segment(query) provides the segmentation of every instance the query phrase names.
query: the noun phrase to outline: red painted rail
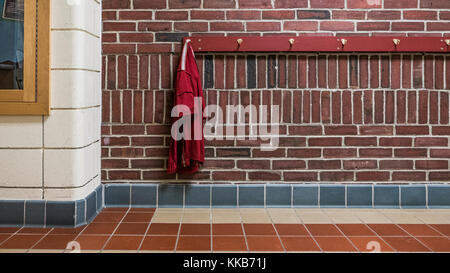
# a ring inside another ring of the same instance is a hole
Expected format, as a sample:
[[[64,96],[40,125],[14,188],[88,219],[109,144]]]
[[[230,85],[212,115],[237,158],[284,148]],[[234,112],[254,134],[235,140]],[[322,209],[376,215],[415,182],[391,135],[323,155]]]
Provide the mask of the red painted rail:
[[[294,37],[290,36],[256,37],[232,37],[196,36],[194,37],[185,37],[183,41],[191,40],[194,51],[199,52],[419,52],[450,53],[450,37]]]

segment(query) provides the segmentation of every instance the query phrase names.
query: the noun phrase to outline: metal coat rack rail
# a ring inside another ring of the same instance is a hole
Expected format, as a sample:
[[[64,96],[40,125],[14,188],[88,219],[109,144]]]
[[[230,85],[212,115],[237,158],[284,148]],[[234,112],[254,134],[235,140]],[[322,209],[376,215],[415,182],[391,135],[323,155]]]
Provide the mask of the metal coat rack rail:
[[[190,40],[193,47],[194,51],[199,52],[415,52],[450,53],[450,37],[348,37],[296,37],[288,36],[256,37],[252,36],[248,37],[200,36],[185,37],[183,42]]]

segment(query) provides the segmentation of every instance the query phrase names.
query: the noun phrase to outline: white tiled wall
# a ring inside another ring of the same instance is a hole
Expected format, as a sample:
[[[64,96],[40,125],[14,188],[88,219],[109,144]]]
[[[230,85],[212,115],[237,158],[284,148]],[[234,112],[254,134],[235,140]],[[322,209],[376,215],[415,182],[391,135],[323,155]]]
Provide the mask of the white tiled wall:
[[[35,116],[0,116],[0,174],[0,200],[13,199],[77,200],[83,198],[93,191],[100,183],[100,135],[101,113],[101,0],[52,0],[51,100],[51,113],[49,117]]]

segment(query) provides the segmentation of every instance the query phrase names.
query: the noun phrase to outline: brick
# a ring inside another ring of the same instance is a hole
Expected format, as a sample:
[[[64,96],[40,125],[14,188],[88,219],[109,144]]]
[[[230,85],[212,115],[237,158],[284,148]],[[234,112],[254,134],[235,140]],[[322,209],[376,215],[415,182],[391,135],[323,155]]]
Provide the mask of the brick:
[[[166,0],[154,0],[150,1],[144,0],[133,0],[133,8],[136,9],[162,9],[167,8],[166,4]]]
[[[275,8],[304,8],[308,7],[308,0],[275,0]]]
[[[440,138],[436,137],[419,137],[414,140],[414,146],[418,147],[422,147],[441,146],[448,146],[448,138],[443,138],[445,137]]]
[[[218,181],[216,180],[233,181],[245,180],[246,174],[246,172],[240,171],[213,171],[212,174],[212,179]]]
[[[356,175],[356,180],[359,181],[388,181],[389,179],[389,172],[384,172],[368,171],[365,171],[361,172],[357,172]]]
[[[450,181],[450,171],[446,171],[448,172],[430,172],[429,175],[429,180],[432,181]]]
[[[189,13],[186,11],[156,11],[155,14],[155,18],[156,20],[169,21],[188,20]]]
[[[153,42],[153,34],[149,33],[120,33],[119,36],[120,42],[140,42],[138,43],[147,42]]]
[[[237,160],[236,164],[237,168],[242,169],[270,169],[270,161],[268,160]]]
[[[322,127],[320,126],[289,126],[289,134],[292,135],[321,135],[322,133]]]
[[[420,3],[420,8],[424,8],[441,9],[450,9],[450,2],[446,0],[421,0]]]
[[[430,156],[434,158],[450,158],[450,149],[431,149],[430,152]]]
[[[308,141],[308,145],[311,146],[341,146],[342,144],[342,139],[340,138],[332,138],[329,137],[325,138],[309,138]]]
[[[188,33],[184,32],[177,33],[171,32],[169,33],[156,33],[155,36],[155,41],[158,42],[181,42],[184,37],[188,36]]]
[[[358,129],[360,130],[360,134],[365,135],[392,135],[393,133],[393,126],[362,126]]]
[[[328,135],[356,135],[357,133],[357,127],[355,126],[325,126],[325,134]]]
[[[122,20],[151,20],[153,15],[153,12],[151,11],[119,11],[119,19]]]
[[[172,48],[170,44],[139,44],[138,47],[137,52],[142,54],[143,53],[163,53],[172,52]]]
[[[144,171],[143,174],[143,178],[147,180],[164,180],[175,179],[177,175],[173,174],[169,174],[165,171]]]
[[[358,22],[357,25],[357,31],[386,31],[390,30],[390,23],[388,22]]]
[[[253,10],[230,10],[226,12],[226,18],[229,20],[256,20],[261,19],[261,11]]]
[[[400,149],[395,149],[394,153],[394,157],[426,157],[427,155],[427,149],[421,148],[398,148]]]
[[[287,181],[317,181],[317,172],[284,172],[284,180]]]
[[[298,10],[297,13],[297,18],[300,19],[309,19],[318,20],[329,19],[331,18],[330,11],[326,10]]]
[[[336,19],[361,20],[365,19],[366,13],[365,11],[360,11],[342,10],[333,10],[332,13],[332,19]]]
[[[235,167],[235,163],[234,160],[222,160],[224,159],[218,160],[214,160],[208,159],[210,160],[206,160],[203,164],[203,169],[231,169]]]
[[[308,163],[308,169],[340,169],[341,167],[341,161],[339,160],[309,160]]]
[[[367,15],[367,18],[370,20],[397,20],[401,19],[401,12],[399,11],[394,10],[390,11],[383,10],[381,11],[376,10],[374,11],[369,11]]]
[[[249,157],[250,155],[250,149],[246,148],[218,148],[220,149],[216,149],[217,156],[220,157]]]
[[[424,29],[424,23],[422,22],[393,22],[392,25],[392,31],[423,31]]]
[[[236,1],[234,0],[207,0],[209,1],[204,1],[203,6],[203,8],[234,8],[236,5]]]
[[[174,30],[182,31],[197,32],[203,32],[208,31],[208,23],[206,22],[175,22],[174,25]]]
[[[344,172],[341,171],[337,172],[320,172],[320,180],[323,181],[353,181],[354,173],[352,172]]]
[[[165,140],[161,137],[132,137],[131,140],[131,145],[134,146],[158,146],[163,145],[164,141]]]
[[[448,169],[448,161],[446,160],[417,160],[415,163],[415,168],[418,169],[427,169],[425,170],[434,169]]]
[[[248,177],[250,180],[269,181],[280,181],[281,177],[279,173],[258,171],[260,172],[250,172],[248,173]]]
[[[424,135],[429,134],[429,127],[427,126],[396,126],[396,134],[399,135]]]
[[[310,7],[313,8],[344,8],[345,6],[345,1],[343,0],[310,0]]]
[[[112,20],[116,20],[117,18],[117,13],[114,9],[113,11],[102,11],[102,19],[103,21]]]
[[[388,169],[397,170],[412,169],[414,165],[414,164],[413,160],[381,160],[380,163],[380,169]]]
[[[165,168],[165,165],[164,160],[158,159],[134,159],[132,160],[131,161],[131,167],[134,168],[141,168],[145,169],[156,168]]]
[[[347,56],[343,55],[342,55],[338,57],[338,62],[339,84],[339,88],[347,88],[348,86],[348,60]]]
[[[435,135],[450,135],[450,126],[433,126],[432,129],[432,134]]]
[[[273,164],[273,167],[271,167],[275,170],[279,170],[304,169],[306,168],[306,162],[303,160],[274,160],[272,164]]]
[[[380,146],[412,146],[412,139],[410,138],[402,138],[398,137],[386,138],[381,137],[379,141],[380,141]]]
[[[450,20],[450,11],[440,11],[439,14],[439,19],[442,20]]]
[[[126,9],[130,8],[130,1],[132,0],[104,0],[102,5],[103,9]]]
[[[279,31],[281,28],[281,26],[279,22],[249,22],[245,25],[247,25],[247,31]]]
[[[350,146],[376,146],[377,144],[377,138],[375,137],[345,137],[344,141],[345,145]]]
[[[244,29],[244,27],[242,23],[240,22],[211,22],[210,25],[210,30],[213,31],[243,31]],[[205,31],[207,30],[203,30],[201,31]]]
[[[102,145],[107,146],[128,146],[130,142],[129,139],[129,137],[102,137]]]
[[[191,13],[191,21],[192,19],[199,20],[221,20],[225,19],[225,12],[223,11],[217,11],[197,10],[191,10],[190,15]]]
[[[320,157],[321,155],[321,149],[313,149],[307,148],[304,148],[300,149],[288,149],[288,153],[287,155],[288,157],[305,158],[309,158]]]
[[[141,148],[133,148],[129,147],[127,148],[112,148],[111,151],[111,156],[114,157],[142,157],[144,153],[143,154],[144,150]]]
[[[112,133],[118,135],[131,135],[144,134],[145,132],[145,127],[141,125],[114,125],[116,126],[112,126]]]
[[[283,27],[284,30],[299,31],[317,31],[318,29],[318,22],[314,21],[285,21]]]
[[[169,151],[169,149],[167,148],[146,148],[145,151],[145,156],[148,157],[166,157]]]
[[[172,24],[169,22],[139,22],[138,26],[138,30],[141,31],[171,31],[172,29]]]
[[[266,151],[259,149],[253,149],[252,153],[252,157],[256,157],[254,158],[261,157],[265,157],[263,158],[270,157],[285,157],[286,152],[285,149],[278,149],[271,151]]]
[[[365,0],[347,0],[347,8],[354,9],[362,9],[381,8],[382,6],[382,1],[380,0],[375,0],[371,1]]]
[[[201,4],[201,0],[168,0],[169,8],[172,9],[183,9],[196,8],[200,8]]]
[[[108,176],[109,180],[139,180],[140,178],[140,171],[126,171],[120,170],[122,171],[109,170],[108,172]]]
[[[363,148],[359,149],[359,156],[362,157],[391,157],[392,155],[392,149],[388,148]]]
[[[427,29],[425,30],[432,31],[449,31],[450,29],[450,22],[427,22]]]
[[[239,0],[239,8],[243,9],[244,8],[259,8],[261,9],[272,8],[272,5],[271,0]]]
[[[326,158],[349,158],[356,157],[357,153],[357,149],[351,148],[326,148],[324,149],[323,150],[323,157]]]
[[[407,20],[436,20],[437,18],[437,13],[436,11],[432,11],[414,10],[407,10],[403,11],[403,18]]]
[[[353,31],[354,29],[354,24],[353,22],[343,21],[323,21],[321,22],[320,23],[320,30],[339,31]]]
[[[359,169],[376,169],[377,167],[377,161],[375,160],[345,160],[344,162],[343,160],[343,165],[344,169],[358,170]]]
[[[393,172],[392,176],[392,180],[397,181],[425,181],[426,177],[426,173],[424,172],[413,172],[409,171],[411,172]]]
[[[418,0],[384,0],[384,8],[387,9],[393,8],[394,9],[416,8],[418,7]]]
[[[277,19],[281,20],[285,19],[295,19],[295,11],[291,10],[265,10],[263,11],[262,12],[262,19]]]
[[[110,31],[135,31],[136,29],[136,24],[133,22],[104,22],[103,25],[103,31],[107,32]]]

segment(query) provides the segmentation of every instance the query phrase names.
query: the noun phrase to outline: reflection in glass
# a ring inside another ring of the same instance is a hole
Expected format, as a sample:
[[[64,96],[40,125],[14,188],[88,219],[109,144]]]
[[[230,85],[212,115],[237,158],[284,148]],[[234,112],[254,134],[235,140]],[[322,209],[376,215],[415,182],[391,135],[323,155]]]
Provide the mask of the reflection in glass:
[[[24,0],[0,0],[0,89],[23,89],[23,73],[24,29]]]

